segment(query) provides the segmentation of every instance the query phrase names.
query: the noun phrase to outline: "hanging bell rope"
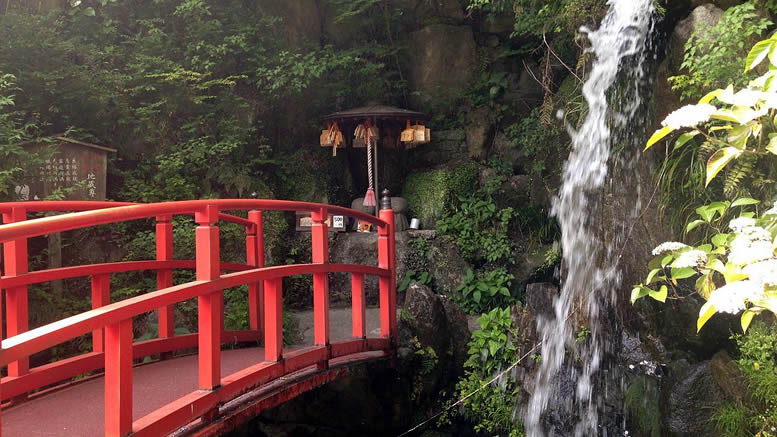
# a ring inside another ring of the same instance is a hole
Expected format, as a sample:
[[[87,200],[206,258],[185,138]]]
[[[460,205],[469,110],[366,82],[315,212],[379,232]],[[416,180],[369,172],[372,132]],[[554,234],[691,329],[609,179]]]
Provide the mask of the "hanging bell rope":
[[[367,148],[367,158],[368,180],[368,188],[364,197],[363,206],[368,207],[372,207],[376,206],[376,198],[373,185],[374,181],[373,176],[373,147],[371,131],[371,124],[368,119],[365,124],[365,133]]]

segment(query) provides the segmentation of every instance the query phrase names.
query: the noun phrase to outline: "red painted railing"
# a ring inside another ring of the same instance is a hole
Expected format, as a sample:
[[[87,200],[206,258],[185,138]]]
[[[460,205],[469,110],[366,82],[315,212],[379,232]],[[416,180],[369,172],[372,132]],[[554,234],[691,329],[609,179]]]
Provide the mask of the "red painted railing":
[[[4,400],[24,398],[28,393],[91,371],[105,369],[105,436],[162,435],[200,418],[211,418],[222,404],[262,384],[313,365],[325,370],[330,360],[373,350],[391,354],[397,341],[394,215],[386,198],[379,217],[336,206],[280,200],[203,200],[148,204],[100,202],[42,202],[0,203],[4,225],[0,226],[0,241],[4,247],[4,276],[0,276],[0,289],[6,292],[5,316],[7,336],[0,349],[0,366],[8,366],[8,376],[0,380],[0,398]],[[156,217],[156,260],[96,264],[28,272],[28,238],[105,224]],[[197,347],[200,389],[133,422],[132,407],[132,367],[134,359]],[[310,211],[312,222],[312,264],[265,267],[264,263],[263,210]],[[91,277],[92,310],[28,331],[28,285],[77,277]],[[302,274],[313,274],[315,345],[284,354],[282,331],[282,278]],[[327,218],[329,213],[352,217],[378,226],[378,266],[329,264]],[[329,274],[336,271],[352,274],[353,340],[329,344]],[[220,354],[222,343],[252,341],[264,339],[265,360],[229,376],[221,377]],[[158,290],[118,302],[110,303],[110,274],[133,271],[156,271]],[[248,285],[249,331],[223,331],[223,290],[242,285]],[[220,262],[218,221],[234,222],[246,227],[246,265]],[[30,355],[91,332],[94,351],[30,369]],[[193,215],[196,223],[196,260],[175,260],[173,256],[173,215]],[[365,274],[379,276],[381,338],[366,338],[364,283]],[[198,334],[174,335],[173,304],[197,297],[198,305]],[[155,339],[133,343],[132,317],[158,310],[159,336]],[[195,269],[196,281],[173,286],[172,276],[175,269]],[[80,211],[56,216],[28,220],[28,212]],[[221,211],[249,210],[247,219],[221,213]]]

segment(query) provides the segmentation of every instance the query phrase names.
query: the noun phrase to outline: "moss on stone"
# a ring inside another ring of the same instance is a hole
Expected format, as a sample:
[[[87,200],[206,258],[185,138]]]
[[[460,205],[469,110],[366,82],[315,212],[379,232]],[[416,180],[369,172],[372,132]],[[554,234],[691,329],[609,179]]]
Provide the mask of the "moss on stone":
[[[477,187],[478,169],[474,163],[469,162],[452,168],[442,168],[414,173],[408,176],[404,186],[402,196],[407,199],[411,217],[419,218],[423,227],[432,229],[440,217],[449,210],[451,204],[456,201],[459,196],[465,196],[473,191]]]
[[[640,436],[653,437],[660,437],[662,427],[658,388],[656,382],[648,377],[642,376],[637,379],[630,384],[626,392],[625,401],[625,407],[628,417],[631,434]]]

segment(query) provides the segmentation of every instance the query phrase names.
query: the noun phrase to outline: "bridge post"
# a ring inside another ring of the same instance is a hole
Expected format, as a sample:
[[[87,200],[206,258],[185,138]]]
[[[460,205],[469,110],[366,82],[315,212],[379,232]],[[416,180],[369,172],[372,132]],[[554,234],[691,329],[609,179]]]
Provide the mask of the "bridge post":
[[[282,279],[279,278],[266,281],[264,285],[265,305],[265,361],[281,361],[283,354],[283,346],[282,313],[283,309],[282,304]]]
[[[248,218],[254,225],[246,229],[247,233],[246,238],[246,263],[250,266],[261,268],[265,266],[263,224],[263,211],[249,211]],[[258,338],[262,338],[264,325],[264,315],[263,311],[264,301],[263,291],[265,282],[261,281],[260,282],[248,284],[249,312],[249,324],[251,330],[257,331]]]
[[[96,309],[106,305],[110,304],[110,274],[92,275],[91,282],[92,308]],[[104,329],[100,328],[92,332],[93,352],[105,352]]]
[[[221,290],[198,297],[198,327],[199,389],[204,390],[213,390],[220,385],[221,375],[221,358],[220,354],[222,321],[223,317],[223,295]],[[219,228],[215,225],[218,220],[219,209],[214,205],[207,205],[204,210],[195,214],[195,221],[199,225],[196,229],[196,279],[204,281],[214,280],[220,277],[220,261]]]
[[[128,435],[132,432],[133,416],[132,387],[133,340],[132,319],[126,319],[106,327],[105,334],[105,395],[104,399],[105,429],[105,435],[112,437],[123,437]]]
[[[314,309],[314,327],[315,345],[329,347],[330,343],[329,316],[329,278],[328,273],[315,273],[313,277]],[[312,262],[318,264],[328,264],[330,260],[329,253],[329,235],[327,222],[328,216],[328,212],[326,208],[322,208],[311,212],[312,226]],[[318,367],[327,368],[328,366],[329,351],[326,360]]]
[[[160,216],[156,218],[157,222],[155,227],[156,235],[156,257],[157,261],[172,261],[174,257],[173,228],[172,218],[171,214],[166,216]],[[174,314],[174,305],[168,305],[157,310],[158,320],[158,338],[171,338],[175,335]],[[157,289],[159,290],[173,286],[173,269],[159,269],[157,272]],[[168,357],[170,354],[163,354],[163,359]]]
[[[365,320],[366,316],[365,301],[365,293],[364,282],[365,278],[364,274],[358,273],[352,273],[351,278],[352,306],[352,333],[353,337],[361,339],[366,338],[366,325]]]
[[[379,277],[380,303],[381,337],[390,338],[393,346],[397,344],[396,293],[396,273],[394,212],[392,208],[390,193],[386,188],[382,191],[380,218],[387,224],[378,228],[378,258],[379,267],[390,270],[390,277]]]
[[[11,337],[26,332],[28,328],[28,286],[17,287],[6,289],[6,314],[7,336]],[[6,276],[14,276],[28,273],[28,243],[27,238],[4,242],[5,272]],[[21,376],[29,373],[29,358],[23,358],[8,365],[8,376]],[[27,217],[25,208],[16,207],[3,214],[3,223],[7,224],[25,221]]]

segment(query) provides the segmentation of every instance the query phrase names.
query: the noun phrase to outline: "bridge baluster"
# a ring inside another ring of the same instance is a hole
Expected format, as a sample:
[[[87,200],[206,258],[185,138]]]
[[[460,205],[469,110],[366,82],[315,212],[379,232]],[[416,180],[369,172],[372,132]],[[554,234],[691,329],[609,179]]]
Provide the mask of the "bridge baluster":
[[[221,290],[198,297],[199,389],[204,390],[212,390],[220,386],[221,372],[220,352],[223,311],[223,295]],[[220,277],[220,263],[219,230],[215,225],[218,220],[218,207],[209,204],[204,211],[195,213],[195,220],[199,226],[196,229],[196,280],[212,280]]]
[[[92,276],[91,281],[92,309],[95,309],[110,304],[110,275],[106,274]],[[92,333],[93,352],[104,352],[104,329],[96,329]]]
[[[396,346],[397,336],[396,303],[396,276],[395,243],[394,214],[392,207],[390,193],[385,188],[382,193],[381,206],[379,217],[387,224],[378,228],[378,259],[379,267],[391,270],[390,277],[380,277],[379,281],[380,305],[381,336],[385,338],[391,338],[392,344]]]
[[[6,289],[6,310],[7,336],[11,337],[26,332],[28,328],[28,286],[23,286]],[[5,274],[9,276],[22,275],[28,273],[28,245],[27,238],[4,242]],[[23,358],[8,365],[8,376],[21,376],[29,373],[29,358]],[[27,220],[26,209],[18,207],[14,207],[8,212],[3,214],[3,223],[9,224]]]
[[[274,279],[265,281],[264,288],[265,310],[265,361],[281,361],[283,354],[283,337],[282,314],[283,310],[282,303],[282,279]]]
[[[254,226],[246,228],[246,260],[247,265],[260,268],[265,266],[263,224],[263,215],[262,211],[250,211],[248,214],[248,220],[252,222]],[[262,337],[264,321],[263,306],[263,291],[264,285],[262,281],[248,284],[249,312],[249,321],[250,329],[258,332],[258,338]]]
[[[170,261],[174,260],[173,231],[172,216],[158,216],[155,229],[156,233],[156,259],[159,261]],[[175,335],[174,316],[174,305],[170,305],[157,309],[158,319],[158,334],[159,338],[170,338]],[[157,289],[163,289],[173,286],[173,269],[159,269],[157,272]]]
[[[112,437],[122,437],[131,433],[133,420],[132,387],[133,334],[132,327],[132,319],[126,319],[106,327],[105,336],[105,435]]]
[[[313,277],[314,309],[314,336],[316,345],[329,347],[330,342],[329,321],[329,277],[327,273],[315,273]],[[311,213],[312,225],[312,263],[325,264],[329,264],[329,237],[327,221],[328,217],[328,212],[326,208],[322,208]],[[326,368],[328,364],[329,353],[327,353],[327,358],[318,367]]]
[[[351,274],[352,289],[352,333],[353,337],[362,339],[366,338],[366,324],[365,320],[366,316],[365,303],[364,274],[358,273]]]

